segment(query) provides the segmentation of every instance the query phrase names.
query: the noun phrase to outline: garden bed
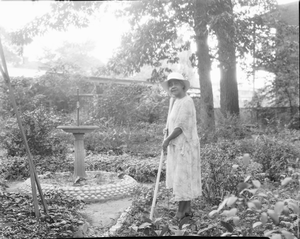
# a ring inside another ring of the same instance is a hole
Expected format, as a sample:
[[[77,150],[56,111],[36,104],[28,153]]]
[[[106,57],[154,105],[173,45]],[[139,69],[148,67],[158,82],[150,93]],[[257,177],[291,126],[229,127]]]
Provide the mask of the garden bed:
[[[118,175],[117,173],[109,172],[100,172],[98,171],[94,172],[90,171],[86,173],[87,176],[83,178],[75,178],[73,174],[74,173],[69,172],[61,173],[48,173],[44,175],[39,176],[41,185],[42,184],[50,184],[60,186],[73,186],[78,187],[87,185],[90,186],[97,186],[113,184],[122,183],[123,179],[122,175]]]

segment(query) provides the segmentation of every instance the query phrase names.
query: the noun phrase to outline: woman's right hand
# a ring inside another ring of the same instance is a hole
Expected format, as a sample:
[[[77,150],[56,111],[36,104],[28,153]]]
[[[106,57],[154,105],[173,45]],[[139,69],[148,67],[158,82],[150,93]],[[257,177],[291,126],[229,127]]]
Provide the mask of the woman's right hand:
[[[164,129],[163,130],[163,135],[168,135],[168,129],[166,128]]]

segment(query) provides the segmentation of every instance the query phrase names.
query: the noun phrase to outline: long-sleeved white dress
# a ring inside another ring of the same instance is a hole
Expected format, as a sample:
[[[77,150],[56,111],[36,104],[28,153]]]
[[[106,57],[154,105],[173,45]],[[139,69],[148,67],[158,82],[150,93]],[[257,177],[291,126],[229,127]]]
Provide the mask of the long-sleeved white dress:
[[[200,149],[199,139],[197,134],[196,113],[194,103],[191,97],[188,95],[180,99],[176,99],[171,110],[169,110],[167,125],[168,131],[171,135],[174,129],[178,127],[182,129],[183,133],[173,140],[171,140],[167,149],[166,172],[166,188],[173,188],[174,201],[189,201],[202,195],[201,172]]]

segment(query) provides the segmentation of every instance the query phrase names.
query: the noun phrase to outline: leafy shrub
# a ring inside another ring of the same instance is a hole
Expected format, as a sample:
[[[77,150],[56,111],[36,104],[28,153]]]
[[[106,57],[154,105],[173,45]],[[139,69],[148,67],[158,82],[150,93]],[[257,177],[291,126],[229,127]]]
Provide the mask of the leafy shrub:
[[[114,172],[123,172],[129,175],[135,179],[139,182],[144,183],[155,182],[159,163],[159,159],[155,158],[150,158],[140,159],[140,158],[127,155],[118,156],[92,155],[88,155],[85,160],[86,164],[86,169],[91,171],[98,170]],[[161,181],[165,180],[165,165],[163,165],[161,175]]]
[[[199,124],[198,129],[198,133],[200,137],[201,141],[201,144],[212,143],[216,142],[219,140],[236,140],[241,139],[248,138],[253,134],[257,133],[258,129],[251,129],[238,117],[237,116],[228,114],[225,118],[220,112],[216,118],[216,123],[215,130],[214,132],[203,129],[201,123]]]
[[[242,171],[233,170],[232,166],[238,162],[239,157],[245,153],[251,153],[251,145],[247,145],[245,140],[243,141],[221,141],[217,143],[213,144],[207,144],[201,149],[202,171],[203,196],[207,202],[211,202],[213,204],[217,204],[223,199],[226,194],[236,192],[238,183],[241,181],[244,175]],[[248,173],[249,175],[253,175],[260,172],[260,165],[252,161]]]
[[[34,109],[33,111],[27,111],[21,115],[21,120],[27,139],[30,150],[33,155],[59,155],[64,156],[66,152],[65,146],[61,143],[61,139],[54,135],[51,135],[51,133],[61,122],[61,118],[56,116],[52,113],[47,111],[42,107]],[[22,156],[26,154],[25,146],[21,136],[20,130],[17,123],[15,119],[8,119],[6,123],[4,130],[6,131],[1,135],[2,143],[3,148],[7,150],[7,154],[10,156]]]
[[[237,194],[228,194],[220,204],[210,208],[202,201],[195,199],[193,204],[194,216],[192,219],[186,218],[176,225],[169,220],[175,215],[175,208],[170,209],[166,205],[168,199],[165,197],[168,193],[163,184],[159,186],[160,190],[158,194],[159,199],[154,212],[154,216],[153,220],[149,220],[149,212],[151,207],[154,188],[139,188],[134,199],[132,213],[118,233],[119,236],[186,236],[217,236],[221,237],[240,236],[244,237],[251,236],[261,237],[262,236],[283,239],[290,239],[299,238],[299,210],[300,196],[299,192],[300,186],[299,182],[300,168],[289,173],[286,178],[281,181],[281,186],[272,187],[266,183],[263,184],[259,181],[248,175],[249,168],[253,161],[248,155],[244,155],[239,161],[239,165],[234,165],[233,169],[238,170],[246,176],[242,180],[237,186]],[[287,194],[286,190],[293,190]],[[163,197],[167,200],[162,201]],[[198,202],[200,204],[195,207]],[[174,211],[174,215],[170,213]]]
[[[300,158],[300,150],[295,146],[289,142],[284,142],[277,138],[270,138],[266,136],[259,136],[255,141],[255,151],[253,152],[253,156],[256,162],[262,164],[263,170],[267,175],[270,180],[275,181],[279,181],[281,175],[286,173],[288,169],[288,160],[292,159]]]
[[[246,153],[251,157],[250,166],[249,164],[247,175],[258,180],[262,180],[266,177],[272,181],[279,182],[282,175],[286,175],[291,160],[296,160],[299,156],[299,148],[292,143],[286,142],[281,142],[278,138],[272,139],[262,136],[253,136],[252,138],[233,141],[221,141],[217,143],[203,145],[201,149],[201,153],[203,180],[203,197],[210,202],[217,203],[228,193],[235,193],[237,184],[246,176],[242,171],[232,169],[233,164],[239,164],[241,160],[241,156]]]
[[[228,231],[220,236],[245,236],[252,235],[269,237],[270,236],[278,238],[293,238],[296,234],[299,238],[299,202],[300,196],[299,192],[300,188],[300,183],[299,179],[300,173],[299,166],[297,171],[291,171],[281,182],[281,186],[277,190],[277,195],[271,192],[266,185],[262,185],[260,181],[252,179],[250,184],[248,182],[251,177],[245,178],[238,186],[238,193],[226,197],[221,204],[208,214],[211,218],[219,216],[221,220],[221,225]],[[298,201],[291,199],[291,196],[297,196],[291,193],[284,201],[284,193],[290,186],[294,182],[297,186],[292,188],[292,191],[298,193]],[[245,160],[245,156],[239,167],[243,167],[247,170],[249,160]],[[241,225],[248,225],[247,227]]]
[[[299,130],[300,128],[300,124],[299,120],[300,116],[299,110],[296,114],[294,114],[292,118],[288,124],[288,128],[291,129]]]
[[[126,85],[120,85],[112,84],[107,86],[103,94],[98,100],[97,106],[98,110],[95,112],[94,117],[99,119],[104,118],[107,120],[110,119],[117,125],[133,125],[138,122],[144,122],[151,123],[156,122],[160,119],[166,119],[168,103],[168,98],[164,95],[160,93],[160,89],[155,87],[136,84]]]
[[[134,155],[140,155],[143,157],[154,157],[160,154],[161,147],[161,143],[163,139],[162,130],[163,132],[164,125],[160,124],[138,123],[135,126],[129,127],[108,125],[105,121],[99,125],[100,129],[97,130],[85,136],[85,147],[87,151],[90,151],[95,154],[98,153],[104,153],[110,151],[117,155],[121,154],[126,153]]]
[[[32,111],[36,108],[41,106],[52,109],[56,113],[72,113],[76,108],[76,100],[75,96],[77,87],[80,87],[80,93],[91,93],[95,85],[93,83],[85,81],[79,76],[71,76],[67,74],[55,74],[48,73],[38,78],[31,78],[17,77],[11,78],[11,83],[14,90],[17,105],[20,112],[22,113],[26,111]],[[10,100],[7,87],[2,80],[0,83],[0,114],[5,114],[9,117],[14,115],[13,109]]]
[[[11,80],[11,84],[14,90],[16,102],[20,111],[22,112],[26,111],[30,111],[34,109],[36,106],[34,102],[33,98],[36,93],[31,88],[35,81],[33,78],[16,77],[12,77]],[[13,116],[14,114],[14,110],[10,101],[9,95],[8,93],[8,89],[4,81],[0,81],[0,88],[1,92],[0,97],[0,111],[1,115],[7,114],[9,116]]]
[[[19,180],[28,178],[30,175],[29,166],[27,157],[22,157],[16,156],[14,157],[0,158],[0,177],[7,180]],[[33,156],[33,162],[36,167],[37,174],[43,174],[46,172],[66,172],[75,170],[73,165],[74,159],[61,157],[63,158],[51,156],[43,156],[45,157],[37,156]]]
[[[47,216],[44,211],[40,211],[41,214],[40,221],[37,221],[33,210],[32,197],[28,195],[24,195],[17,193],[0,192],[0,201],[1,199],[0,212],[3,225],[0,228],[0,238],[68,238],[73,237],[77,230],[84,222],[82,216],[76,212],[85,204],[81,201],[76,199],[71,196],[68,196],[58,191],[53,191],[44,193],[44,197],[47,203],[49,212]],[[40,197],[38,197],[39,205],[42,208]]]

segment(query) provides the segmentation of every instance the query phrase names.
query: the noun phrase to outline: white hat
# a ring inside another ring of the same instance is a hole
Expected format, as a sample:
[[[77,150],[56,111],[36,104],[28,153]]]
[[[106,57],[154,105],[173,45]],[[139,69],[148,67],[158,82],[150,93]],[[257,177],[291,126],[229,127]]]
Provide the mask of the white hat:
[[[173,72],[169,74],[166,81],[162,82],[161,85],[165,91],[169,92],[168,81],[172,80],[173,79],[179,80],[183,81],[183,82],[185,86],[185,91],[187,91],[188,90],[190,86],[190,82],[189,81],[184,79],[183,75],[177,72]]]

